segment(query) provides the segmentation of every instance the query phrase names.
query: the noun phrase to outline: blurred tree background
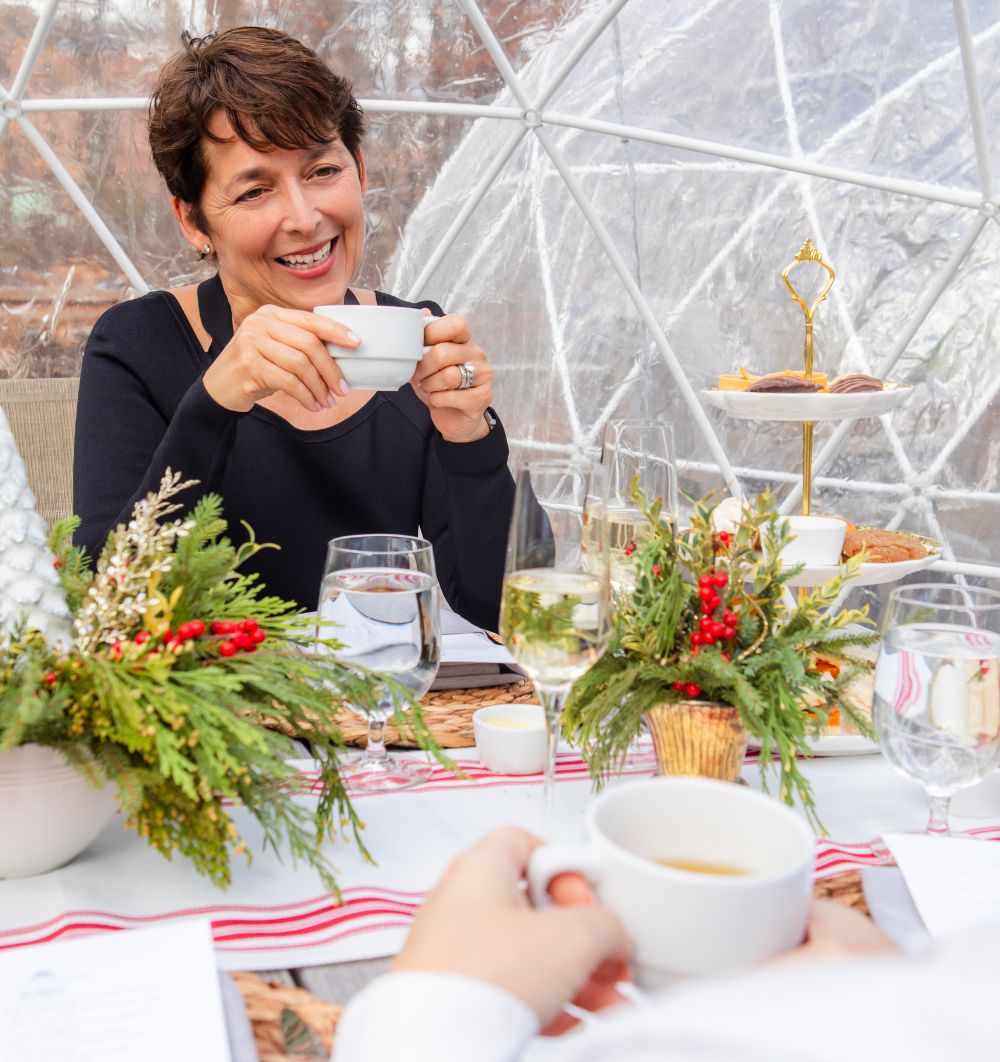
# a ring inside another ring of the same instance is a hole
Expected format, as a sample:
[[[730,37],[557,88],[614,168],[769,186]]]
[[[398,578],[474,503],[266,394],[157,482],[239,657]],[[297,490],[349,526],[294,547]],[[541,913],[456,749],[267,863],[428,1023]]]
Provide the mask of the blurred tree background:
[[[503,89],[502,79],[465,16],[451,0],[342,0],[330,3],[250,2],[243,0],[62,0],[25,91],[24,99],[146,98],[162,63],[177,50],[182,30],[198,35],[242,24],[274,25],[308,43],[334,69],[350,78],[359,98],[488,103]],[[88,331],[104,308],[137,293],[16,121],[9,123],[0,141],[0,222],[4,251],[0,261],[0,377],[76,376]],[[158,289],[203,278],[206,269],[179,237],[164,187],[149,158],[143,110],[62,110],[27,115],[101,216],[149,286]],[[406,220],[445,158],[467,131],[467,120],[452,117],[371,114],[367,141],[369,237],[360,283],[380,286]],[[579,6],[576,0],[484,0],[480,6],[515,67],[522,65]],[[39,17],[42,4],[0,1],[0,85],[11,87]]]

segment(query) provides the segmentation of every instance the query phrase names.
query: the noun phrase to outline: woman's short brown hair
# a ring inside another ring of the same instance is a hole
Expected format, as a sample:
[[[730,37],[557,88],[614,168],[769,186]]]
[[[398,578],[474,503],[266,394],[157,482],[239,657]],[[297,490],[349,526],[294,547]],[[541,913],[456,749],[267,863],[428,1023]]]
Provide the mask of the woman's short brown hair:
[[[208,172],[202,147],[204,139],[220,142],[207,128],[215,112],[224,113],[236,136],[258,150],[307,148],[339,138],[358,164],[365,118],[348,81],[332,72],[310,48],[278,30],[247,25],[199,39],[182,34],[183,50],[163,66],[150,103],[148,135],[154,161],[171,194],[192,206],[193,219],[203,231],[207,231],[200,203]]]

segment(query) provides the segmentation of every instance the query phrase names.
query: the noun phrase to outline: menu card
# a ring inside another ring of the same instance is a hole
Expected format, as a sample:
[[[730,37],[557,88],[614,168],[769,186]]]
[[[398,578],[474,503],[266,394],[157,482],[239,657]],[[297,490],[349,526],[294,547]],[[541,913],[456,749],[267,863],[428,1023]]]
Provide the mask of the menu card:
[[[0,1057],[6,1062],[136,1062],[176,1062],[181,1059],[197,1059],[203,1062],[231,1062],[209,921],[195,918],[142,929],[101,933],[78,939],[0,951]]]
[[[1000,843],[978,839],[929,836],[925,834],[885,834],[883,838],[903,875],[917,909],[930,935],[939,940],[970,928],[984,921],[1000,922]]]

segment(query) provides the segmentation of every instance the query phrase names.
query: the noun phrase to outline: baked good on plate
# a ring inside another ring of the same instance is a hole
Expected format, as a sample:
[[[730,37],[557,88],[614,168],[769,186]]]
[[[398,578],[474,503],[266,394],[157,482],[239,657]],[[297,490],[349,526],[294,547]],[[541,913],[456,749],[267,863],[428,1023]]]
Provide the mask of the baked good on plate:
[[[832,394],[864,393],[884,390],[884,383],[880,379],[860,373],[851,373],[836,376],[828,385],[828,391]]]
[[[889,563],[919,559],[927,556],[928,552],[926,545],[915,536],[904,532],[864,528],[854,528],[846,533],[843,554],[846,559],[864,550],[868,552],[868,562]]]

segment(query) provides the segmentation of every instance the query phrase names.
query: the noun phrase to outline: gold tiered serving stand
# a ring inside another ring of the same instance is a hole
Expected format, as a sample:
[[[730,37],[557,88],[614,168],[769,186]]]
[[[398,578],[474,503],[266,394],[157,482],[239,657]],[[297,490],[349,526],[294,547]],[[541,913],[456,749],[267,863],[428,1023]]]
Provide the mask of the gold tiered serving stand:
[[[809,516],[812,504],[814,427],[817,420],[846,420],[879,416],[903,405],[913,388],[888,383],[882,391],[846,394],[812,393],[774,394],[708,389],[701,392],[709,403],[736,418],[762,421],[800,423],[802,428],[802,513]],[[803,312],[805,321],[804,361],[805,379],[814,380],[814,320],[819,306],[827,299],[837,275],[811,240],[807,239],[782,273],[782,279],[790,295]],[[892,563],[864,563],[851,579],[857,585],[872,585],[896,581],[935,562],[940,554],[941,544],[915,535],[922,540],[929,550],[926,558]],[[810,304],[792,281],[791,275],[807,263],[815,264],[826,273],[825,284]],[[788,581],[791,586],[820,585],[842,571],[839,565],[806,566]]]
[[[782,273],[783,282],[794,300],[802,309],[805,320],[804,367],[806,380],[813,381],[814,341],[813,337],[814,317],[817,308],[827,297],[836,279],[835,271],[823,258],[810,239],[806,239],[802,247]],[[827,272],[828,278],[825,285],[812,304],[809,306],[790,280],[790,273],[798,266],[806,262],[813,262]],[[809,515],[811,507],[812,475],[812,462],[814,422],[809,420],[802,423],[803,451],[802,496],[802,515]]]

